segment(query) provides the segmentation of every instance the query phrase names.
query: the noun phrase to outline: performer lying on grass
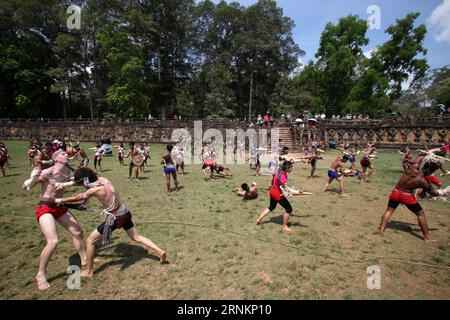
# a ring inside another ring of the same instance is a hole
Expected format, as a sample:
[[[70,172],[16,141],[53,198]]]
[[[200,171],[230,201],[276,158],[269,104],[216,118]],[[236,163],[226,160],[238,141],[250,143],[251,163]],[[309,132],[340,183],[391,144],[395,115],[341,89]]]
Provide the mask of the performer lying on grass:
[[[241,188],[237,188],[233,189],[233,192],[237,195],[235,196],[243,197],[243,200],[249,200],[256,199],[258,196],[259,190],[258,186],[256,182],[252,182],[250,186],[246,183],[241,184]]]
[[[119,228],[123,228],[127,233],[130,239],[156,251],[160,257],[160,263],[166,262],[166,252],[153,243],[152,241],[140,235],[134,225],[130,211],[126,205],[121,202],[118,194],[114,186],[111,181],[103,177],[98,177],[94,171],[88,168],[80,168],[75,172],[74,181],[76,184],[84,186],[87,190],[83,193],[71,197],[54,199],[57,204],[62,204],[85,201],[93,197],[97,199],[103,205],[106,216],[106,220],[94,230],[86,240],[87,250],[87,268],[80,273],[82,277],[93,278],[93,264],[95,249],[95,243],[101,239],[103,247],[110,244],[113,231]]]
[[[393,191],[391,193],[386,211],[382,217],[379,228],[380,232],[384,232],[391,217],[396,209],[400,204],[404,204],[411,211],[417,216],[419,225],[423,233],[424,241],[434,243],[438,241],[433,239],[429,235],[428,225],[424,211],[413,194],[416,188],[421,188],[434,197],[446,196],[449,190],[433,190],[432,186],[425,178],[420,168],[421,163],[425,157],[423,155],[417,157],[413,163],[409,167],[404,175],[399,180]]]

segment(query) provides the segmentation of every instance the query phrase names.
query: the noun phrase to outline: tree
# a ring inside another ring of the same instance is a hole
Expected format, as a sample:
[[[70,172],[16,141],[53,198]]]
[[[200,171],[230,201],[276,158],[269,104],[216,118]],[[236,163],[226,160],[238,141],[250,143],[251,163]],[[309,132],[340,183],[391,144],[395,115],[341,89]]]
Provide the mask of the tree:
[[[423,42],[427,31],[425,25],[421,25],[414,29],[414,23],[420,14],[416,12],[408,14],[405,18],[396,20],[396,24],[388,27],[386,31],[390,36],[389,40],[377,48],[377,49],[371,60],[374,68],[388,76],[390,83],[390,94],[391,102],[401,97],[402,85],[408,78],[412,78],[411,85],[423,78],[428,68],[426,59],[422,59],[418,58],[421,54],[425,55],[427,51],[423,46]]]
[[[320,87],[323,88],[324,96],[328,114],[339,114],[345,107],[345,102],[355,82],[357,64],[363,55],[362,46],[367,45],[369,40],[365,37],[368,27],[366,21],[353,15],[349,15],[340,19],[337,25],[330,23],[326,25],[321,37],[320,45],[316,54],[316,58],[318,58],[317,65],[322,74]]]

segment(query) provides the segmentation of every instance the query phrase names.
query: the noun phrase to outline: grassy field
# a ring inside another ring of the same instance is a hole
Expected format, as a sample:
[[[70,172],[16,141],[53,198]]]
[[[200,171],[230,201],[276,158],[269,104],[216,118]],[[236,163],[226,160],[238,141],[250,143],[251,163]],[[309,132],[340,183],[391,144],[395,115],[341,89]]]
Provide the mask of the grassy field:
[[[311,191],[314,195],[291,198],[294,214],[289,221],[293,234],[282,233],[281,208],[277,208],[260,227],[254,223],[268,203],[267,191],[271,177],[256,177],[247,165],[230,165],[233,177],[204,182],[199,166],[187,165],[187,174],[179,178],[182,190],[169,195],[165,193],[165,182],[159,162],[163,146],[152,146],[151,165],[140,181],[128,181],[128,167],[119,167],[116,157],[104,158],[102,174],[114,182],[123,201],[129,205],[137,229],[167,251],[169,264],[160,265],[155,254],[130,241],[123,230],[114,231],[114,244],[98,253],[102,263],[96,265],[94,281],[83,279],[80,290],[67,289],[67,266],[79,263],[68,233],[59,227],[60,242],[49,266],[49,279],[52,286],[48,292],[38,292],[34,283],[40,252],[44,245],[44,239],[37,224],[34,211],[40,192],[39,185],[27,192],[20,189],[22,182],[29,177],[26,142],[5,141],[13,158],[7,177],[0,177],[0,299],[437,299],[450,299],[449,202],[422,200],[432,235],[441,241],[436,244],[426,244],[422,239],[417,220],[405,207],[400,206],[383,236],[376,230],[388,200],[388,195],[401,174],[401,156],[396,151],[380,150],[374,163],[377,168],[370,183],[360,183],[354,178],[345,178],[344,182],[349,198],[339,198],[336,181],[328,194],[319,193],[327,180],[327,169],[337,153],[331,151],[318,164],[317,179],[306,180],[310,169],[309,165],[296,164],[290,178],[290,184]],[[232,189],[255,179],[262,189],[259,199],[245,203],[232,193]],[[97,212],[74,212],[87,236],[103,219]],[[381,270],[381,290],[367,289],[367,266],[378,265]],[[99,203],[91,199],[91,206],[99,208]],[[444,185],[450,185],[450,178],[444,178]],[[75,187],[68,195],[83,189]]]

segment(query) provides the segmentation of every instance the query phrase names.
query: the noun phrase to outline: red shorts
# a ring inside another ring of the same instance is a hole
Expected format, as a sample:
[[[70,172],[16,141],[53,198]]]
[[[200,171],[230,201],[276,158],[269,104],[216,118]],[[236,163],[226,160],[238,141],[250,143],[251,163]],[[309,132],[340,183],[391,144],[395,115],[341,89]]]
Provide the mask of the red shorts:
[[[371,161],[369,159],[365,158],[364,158],[362,159],[361,159],[360,163],[363,168],[367,168],[371,166]]]
[[[391,192],[389,200],[391,201],[398,202],[402,204],[413,205],[418,204],[417,200],[412,194],[408,193],[395,189]]]
[[[428,175],[430,176],[425,176],[425,178],[428,182],[437,186],[440,186],[441,185],[441,181],[433,175]]]
[[[64,215],[68,210],[68,208],[53,207],[45,206],[38,206],[36,209],[36,216],[38,223],[39,221],[41,216],[48,213],[52,215],[55,219],[57,219]]]
[[[4,165],[7,161],[7,157],[2,156],[1,158],[0,156],[0,167],[3,167]]]
[[[271,198],[277,201],[281,201],[284,197],[282,193],[281,193],[279,189],[271,188],[270,189],[269,194],[270,198]]]

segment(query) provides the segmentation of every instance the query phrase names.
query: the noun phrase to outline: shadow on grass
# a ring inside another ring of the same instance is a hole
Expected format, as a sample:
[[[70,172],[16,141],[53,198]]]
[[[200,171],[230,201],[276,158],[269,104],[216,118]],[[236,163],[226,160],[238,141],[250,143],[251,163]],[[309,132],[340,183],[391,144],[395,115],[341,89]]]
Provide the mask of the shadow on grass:
[[[270,218],[268,222],[265,223],[273,223],[281,225],[283,225],[283,216],[281,215],[279,216],[278,216]],[[292,226],[294,226],[309,227],[298,222],[295,222],[289,221],[289,225]],[[296,217],[301,217],[299,216],[294,216]],[[295,215],[291,215],[293,216]],[[263,223],[264,225],[264,222]]]
[[[387,228],[404,232],[409,233],[414,236],[422,240],[423,240],[423,235],[422,237],[421,231],[418,225],[409,223],[392,220],[388,224]],[[438,230],[435,228],[429,228],[429,231],[433,231]],[[417,228],[413,228],[412,226],[416,227]]]
[[[147,249],[139,245],[134,245],[123,243],[118,243],[114,248],[114,254],[103,254],[99,256],[101,260],[108,258],[112,259],[115,258],[120,258],[120,259],[109,261],[105,263],[100,262],[100,266],[97,268],[95,268],[96,264],[94,264],[94,273],[97,274],[103,271],[112,266],[121,265],[120,271],[125,270],[139,261],[145,259],[149,259],[154,260],[160,262],[160,257],[154,254],[150,254],[148,251],[152,249]],[[69,257],[69,265],[76,265],[81,267],[81,263],[79,255],[76,253]],[[48,279],[49,283],[50,282],[70,276],[65,272],[58,273],[60,274]],[[168,260],[163,264],[169,264]],[[98,251],[104,251],[102,250],[95,250]]]
[[[98,268],[94,270],[96,274],[97,274],[103,271],[112,266],[119,265],[121,266],[120,270],[122,271],[128,268],[143,259],[149,259],[154,260],[159,262],[160,257],[153,254],[149,254],[149,249],[144,248],[138,245],[133,245],[121,243],[115,247],[115,254],[109,255],[103,255],[100,257],[120,257],[121,259],[110,261],[103,264]]]
[[[15,173],[17,174],[9,174],[7,173],[5,177],[8,178],[6,177],[11,177],[20,176],[20,174]]]

